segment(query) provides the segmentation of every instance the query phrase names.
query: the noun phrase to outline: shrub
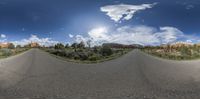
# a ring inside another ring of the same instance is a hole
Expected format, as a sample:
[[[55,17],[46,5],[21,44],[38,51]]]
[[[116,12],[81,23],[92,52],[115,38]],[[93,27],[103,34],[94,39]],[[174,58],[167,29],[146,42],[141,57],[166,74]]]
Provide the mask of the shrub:
[[[78,54],[74,54],[74,58],[75,60],[79,60],[80,58]]]
[[[100,60],[100,56],[98,55],[94,55],[90,57],[89,58],[90,61],[95,61]]]
[[[112,49],[108,46],[103,46],[101,49],[101,54],[104,56],[109,56],[113,54],[113,53]]]
[[[88,53],[84,52],[78,52],[78,54],[81,60],[87,60],[89,57]]]
[[[93,53],[98,53],[98,47],[96,45],[93,50],[95,52]]]
[[[0,51],[2,54],[2,56],[8,56],[12,55],[12,51],[9,49],[1,49]]]
[[[63,50],[58,50],[58,51],[57,55],[62,56],[66,56],[66,52]]]
[[[73,58],[74,54],[73,52],[66,52],[66,57],[69,58]]]

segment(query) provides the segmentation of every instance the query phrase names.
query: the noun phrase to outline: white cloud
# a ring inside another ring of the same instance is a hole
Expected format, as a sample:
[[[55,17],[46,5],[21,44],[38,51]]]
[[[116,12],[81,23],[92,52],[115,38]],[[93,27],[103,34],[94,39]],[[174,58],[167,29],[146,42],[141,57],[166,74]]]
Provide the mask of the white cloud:
[[[190,40],[186,40],[187,43],[192,43],[194,41]]]
[[[84,37],[81,35],[76,35],[75,37],[75,41],[78,43],[82,42],[81,41],[85,42],[90,39],[88,37]]]
[[[186,7],[184,7],[188,10],[192,9],[196,6],[192,5],[186,5]]]
[[[161,27],[160,30],[161,31],[155,34],[158,38],[159,38],[161,43],[164,44],[173,42],[181,38],[184,38],[184,33],[178,29],[173,27]]]
[[[126,26],[120,27],[113,31],[109,31],[105,28],[103,27],[91,29],[88,33],[88,36],[86,37],[81,36],[83,35],[77,35],[76,37],[76,41],[78,42],[82,41],[86,42],[88,40],[92,40],[92,45],[99,45],[105,43],[113,43],[130,44],[134,44],[151,45],[155,45],[171,43],[178,41],[184,40],[184,41],[189,39],[190,40],[197,41],[198,39],[191,35],[186,35],[180,30],[174,27],[170,27],[166,26],[165,27],[161,27],[158,29],[157,29],[153,27],[146,26],[142,25],[144,26],[136,26],[132,27],[130,26]]]
[[[88,32],[89,38],[92,42],[92,45],[99,45],[103,43],[108,41],[109,39],[110,41],[110,37],[108,33],[108,29],[105,27],[100,27],[92,29]]]
[[[2,43],[4,43],[8,40],[6,39],[0,39],[1,44]]]
[[[110,38],[106,35],[108,35],[108,30],[104,27],[97,27],[99,28],[95,28],[89,31],[88,34],[91,38],[98,41],[100,40],[104,41],[102,40],[107,40]]]
[[[71,38],[73,38],[75,36],[71,34],[67,35]]]
[[[127,26],[122,27],[118,28],[116,32],[112,33],[112,35],[110,35],[114,38],[110,41],[113,42],[125,44],[135,44],[133,43],[138,44],[147,45],[159,43],[159,40],[154,33],[156,32],[156,29],[151,27],[145,26],[137,26],[133,27]]]
[[[2,38],[6,38],[6,35],[5,34],[1,34],[0,37]]]
[[[7,37],[6,39],[7,36],[4,34],[0,34],[0,42],[3,43],[7,41]]]
[[[40,44],[41,45],[49,46],[54,45],[59,42],[57,41],[55,41],[50,38],[40,38],[36,35],[31,35],[30,38],[26,39],[24,39],[17,41],[12,41],[12,43],[14,43],[16,45],[24,45],[28,44],[32,42],[36,42]]]
[[[120,22],[122,20],[129,20],[133,17],[136,12],[147,9],[147,8],[151,8],[158,3],[152,3],[154,4],[149,4],[133,5],[125,4],[113,5],[109,5],[101,7],[100,9],[102,12],[106,12],[106,16],[107,15],[113,20],[116,22]]]

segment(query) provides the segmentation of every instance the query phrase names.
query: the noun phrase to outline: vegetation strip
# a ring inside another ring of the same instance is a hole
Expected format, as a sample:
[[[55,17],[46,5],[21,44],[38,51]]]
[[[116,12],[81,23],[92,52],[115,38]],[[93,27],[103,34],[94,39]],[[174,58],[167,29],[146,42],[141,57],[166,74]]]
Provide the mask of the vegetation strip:
[[[173,60],[187,60],[200,59],[200,45],[194,44],[189,44],[181,42],[177,42],[179,43],[171,44],[164,45],[158,46],[147,46],[141,49],[146,53],[151,54],[151,55],[163,58]]]
[[[60,43],[55,45],[55,46],[43,48],[41,49],[43,50],[58,57],[59,58],[63,58],[65,60],[73,62],[82,63],[97,63],[109,60],[114,59],[123,55],[132,50],[132,48],[112,48],[112,47],[107,45],[97,46],[92,47],[88,46],[86,47],[84,43],[82,42],[78,43],[73,43],[70,47],[68,44],[64,46],[64,45]]]
[[[28,48],[15,48],[13,49],[3,48],[1,49],[0,50],[0,59],[3,58],[5,58],[19,54],[28,50],[30,49]]]

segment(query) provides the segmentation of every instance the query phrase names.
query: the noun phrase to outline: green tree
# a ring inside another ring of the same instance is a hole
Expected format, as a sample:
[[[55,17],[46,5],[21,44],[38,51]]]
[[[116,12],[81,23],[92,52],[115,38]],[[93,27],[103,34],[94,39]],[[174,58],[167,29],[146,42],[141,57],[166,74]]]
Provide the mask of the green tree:
[[[11,42],[8,46],[9,49],[14,49],[15,47],[16,46],[12,43]]]
[[[85,45],[83,41],[82,41],[76,46],[79,48],[85,48]]]
[[[69,44],[67,44],[66,43],[65,48],[69,48]]]
[[[74,43],[71,45],[72,49],[73,47],[76,53],[77,50],[77,46],[78,44],[77,43]]]
[[[90,50],[91,46],[91,42],[93,41],[89,40],[88,39],[87,44]]]
[[[21,48],[21,45],[17,45],[16,48]]]
[[[65,47],[62,43],[58,43],[53,47],[56,49],[64,49]]]
[[[31,45],[29,44],[23,46],[26,48],[31,48]]]
[[[96,46],[95,45],[93,49],[94,53],[98,53],[98,47]]]

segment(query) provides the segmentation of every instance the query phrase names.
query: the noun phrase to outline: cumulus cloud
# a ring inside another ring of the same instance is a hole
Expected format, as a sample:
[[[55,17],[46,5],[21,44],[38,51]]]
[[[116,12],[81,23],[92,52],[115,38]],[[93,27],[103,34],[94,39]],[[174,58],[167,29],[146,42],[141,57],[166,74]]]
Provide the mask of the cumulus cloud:
[[[177,40],[185,37],[184,33],[178,29],[174,27],[161,27],[160,30],[161,31],[155,34],[157,37],[158,38],[160,39],[160,42],[164,44],[173,42]]]
[[[88,34],[90,37],[91,38],[95,41],[106,41],[110,39],[108,35],[108,32],[107,28],[103,27],[98,27],[100,28],[95,28],[89,31]]]
[[[8,39],[0,39],[0,43],[5,43],[7,40]]]
[[[2,38],[6,38],[6,35],[5,34],[1,34],[0,37]]]
[[[186,40],[187,43],[192,43],[194,41],[190,40]]]
[[[115,43],[128,44],[132,44],[151,45],[155,45],[171,43],[178,41],[183,40],[193,39],[194,41],[194,36],[189,35],[185,35],[182,31],[174,27],[164,26],[166,27],[161,27],[158,29],[153,27],[147,26],[141,25],[143,26],[126,26],[120,27],[115,30],[111,31],[108,31],[106,28],[102,27],[92,29],[88,32],[88,36],[84,37],[81,35],[77,35],[76,37],[76,41],[78,42],[82,41],[87,42],[85,41],[90,40],[92,41],[92,45],[100,45],[104,43]],[[197,40],[196,38],[195,40]]]
[[[129,20],[133,17],[136,12],[150,8],[151,8],[158,3],[152,3],[154,4],[149,4],[133,5],[126,4],[110,5],[104,6],[100,8],[101,11],[106,13],[106,15],[107,15],[113,20],[116,22],[120,22],[122,20]]]
[[[7,37],[6,39],[7,36],[4,34],[0,34],[0,42],[3,43],[7,41]]]
[[[71,38],[73,38],[75,36],[71,34],[67,35]]]
[[[75,41],[78,43],[83,42],[81,41],[86,42],[88,41],[86,40],[90,40],[89,39],[88,37],[84,37],[81,35],[76,35],[75,37]]]
[[[192,9],[196,6],[192,5],[186,5],[186,7],[184,7],[188,10]]]
[[[36,35],[31,35],[28,39],[24,39],[17,41],[12,41],[12,43],[14,43],[16,45],[23,45],[23,46],[32,42],[36,42],[40,44],[41,45],[49,46],[54,45],[59,42],[57,41],[55,41],[50,38],[40,38]]]
[[[113,32],[111,36],[114,37],[111,41],[112,42],[120,43],[125,44],[135,44],[133,43],[138,44],[147,45],[159,43],[159,39],[156,37],[155,32],[157,32],[157,30],[155,28],[146,26],[136,26],[132,27],[128,26],[122,26],[124,27],[119,27],[114,34]]]

